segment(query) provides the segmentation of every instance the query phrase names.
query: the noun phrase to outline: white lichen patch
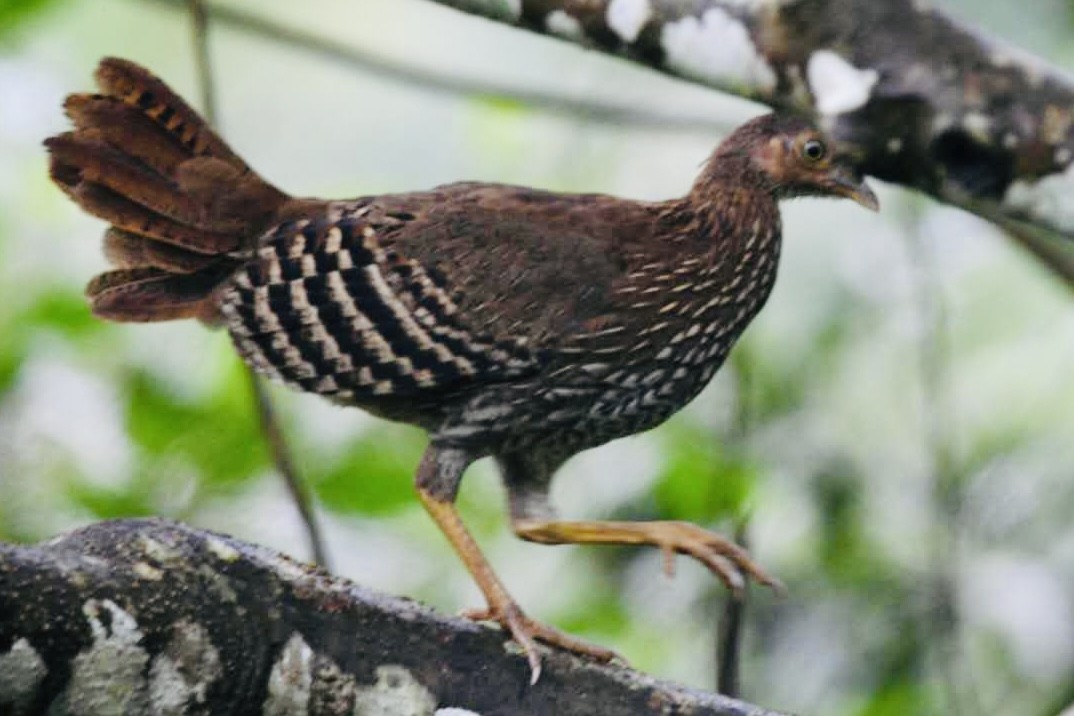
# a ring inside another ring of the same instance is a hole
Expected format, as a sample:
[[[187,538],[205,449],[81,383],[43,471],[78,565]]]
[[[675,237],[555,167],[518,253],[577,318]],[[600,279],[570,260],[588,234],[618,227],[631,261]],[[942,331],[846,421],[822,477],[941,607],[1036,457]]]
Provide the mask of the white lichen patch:
[[[666,63],[668,67],[684,75],[722,86],[731,86],[741,89],[752,89],[761,93],[771,92],[777,85],[777,75],[755,46],[745,25],[722,8],[714,7],[705,11],[700,17],[689,16],[665,25],[661,35],[661,44],[666,54]]]
[[[155,567],[145,562],[138,561],[133,565],[132,570],[137,576],[143,579],[154,581],[160,581],[163,577],[163,572]]]
[[[312,668],[314,653],[299,633],[295,632],[285,645],[272,668],[269,679],[267,697],[263,705],[262,712],[265,716],[299,716],[308,713],[308,709],[312,683]]]
[[[236,549],[220,538],[213,536],[209,536],[206,540],[206,545],[213,554],[220,559],[226,562],[234,562],[240,557],[240,553]]]
[[[607,7],[606,20],[608,27],[612,30],[626,43],[634,43],[644,26],[652,18],[652,8],[649,0],[612,0]]]
[[[548,14],[545,20],[545,26],[547,31],[552,34],[575,41],[582,40],[585,36],[583,28],[580,22],[574,17],[563,10],[557,9]]]
[[[817,109],[822,115],[836,115],[858,110],[868,102],[873,88],[879,80],[879,74],[873,69],[859,69],[831,50],[818,50],[811,55],[807,67],[807,80],[812,91]]]
[[[1017,181],[1013,183],[1006,193],[1003,202],[1007,207],[1026,214],[1034,221],[1046,224],[1066,232],[1074,232],[1074,163],[1064,172],[1045,177],[1035,182]]]
[[[301,564],[290,558],[284,555],[276,554],[266,554],[266,559],[279,577],[285,581],[292,582],[301,582],[309,579],[310,575],[309,570]]]
[[[463,708],[451,707],[444,707],[436,710],[433,716],[483,716],[480,713]]]
[[[9,651],[0,655],[0,713],[23,713],[27,711],[37,692],[38,687],[47,674],[47,667],[39,654],[25,638],[21,638],[14,642]]]
[[[192,707],[206,703],[209,688],[222,674],[220,657],[206,629],[198,623],[181,620],[174,625],[172,638],[161,653],[154,658],[149,672],[149,697],[155,713],[180,715],[189,712]]]
[[[803,0],[724,0],[723,4],[735,6],[755,10],[788,7],[797,4]]]
[[[84,716],[106,713],[141,713],[146,707],[145,681],[142,676],[149,661],[148,653],[140,646],[143,635],[135,618],[111,600],[90,599],[83,606],[82,610],[87,619],[94,642],[71,661],[72,671],[64,698],[67,712],[73,715]]]
[[[962,120],[962,125],[966,133],[982,144],[990,144],[992,140],[991,132],[992,126],[992,121],[988,116],[978,112],[970,112],[965,115]]]
[[[397,665],[383,665],[376,669],[376,683],[371,686],[357,688],[353,716],[435,716],[436,701],[433,695],[404,667]]]
[[[165,562],[177,558],[181,556],[179,552],[173,548],[154,538],[146,535],[139,536],[139,543],[144,553],[150,558],[159,562]]]

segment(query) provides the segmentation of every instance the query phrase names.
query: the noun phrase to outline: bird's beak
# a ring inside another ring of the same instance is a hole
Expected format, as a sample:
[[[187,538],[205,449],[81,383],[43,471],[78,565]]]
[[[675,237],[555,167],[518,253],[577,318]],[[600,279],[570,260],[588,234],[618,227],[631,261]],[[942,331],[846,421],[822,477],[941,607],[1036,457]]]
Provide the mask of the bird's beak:
[[[879,200],[860,174],[856,170],[840,167],[831,173],[830,177],[832,193],[852,200],[864,207],[875,212],[880,209]]]

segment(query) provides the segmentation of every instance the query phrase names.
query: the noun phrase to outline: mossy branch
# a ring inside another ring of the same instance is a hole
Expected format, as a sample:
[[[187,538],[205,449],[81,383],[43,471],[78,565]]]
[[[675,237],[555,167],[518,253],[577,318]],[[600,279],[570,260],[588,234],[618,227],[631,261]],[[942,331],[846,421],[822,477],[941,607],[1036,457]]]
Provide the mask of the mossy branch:
[[[264,548],[165,520],[126,520],[96,524],[35,546],[0,545],[0,713],[143,714],[257,713],[270,714],[356,714],[366,716],[428,716],[471,712],[480,716],[534,714],[623,716],[686,714],[697,716],[778,716],[745,703],[655,680],[620,666],[598,666],[557,651],[546,653],[541,681],[530,688],[528,663],[498,629],[438,614],[410,600],[380,595]]]

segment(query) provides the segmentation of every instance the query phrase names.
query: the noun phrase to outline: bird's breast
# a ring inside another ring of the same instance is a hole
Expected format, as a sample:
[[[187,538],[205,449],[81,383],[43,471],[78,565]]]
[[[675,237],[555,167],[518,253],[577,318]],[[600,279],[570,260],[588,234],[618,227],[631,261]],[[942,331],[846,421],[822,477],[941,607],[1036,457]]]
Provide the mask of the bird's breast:
[[[696,396],[714,376],[738,338],[767,301],[775,281],[780,251],[779,228],[765,232],[759,222],[750,236],[733,249],[722,254],[681,258],[673,264],[654,261],[636,266],[616,288],[619,320],[609,320],[592,331],[580,333],[558,348],[549,359],[547,389],[553,393],[586,389],[587,400],[574,400],[576,419],[588,423],[601,423],[625,433],[646,429],[662,422]]]

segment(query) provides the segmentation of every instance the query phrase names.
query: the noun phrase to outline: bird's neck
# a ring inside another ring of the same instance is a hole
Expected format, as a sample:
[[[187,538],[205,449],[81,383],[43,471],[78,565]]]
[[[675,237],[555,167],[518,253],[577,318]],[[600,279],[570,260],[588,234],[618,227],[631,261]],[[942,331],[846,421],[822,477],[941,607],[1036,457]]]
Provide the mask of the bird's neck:
[[[716,240],[723,251],[734,250],[735,244],[755,232],[754,225],[759,222],[765,228],[774,228],[778,235],[780,218],[775,187],[768,175],[755,167],[746,154],[725,150],[716,152],[708,161],[688,194],[677,202],[681,215],[690,217],[690,222],[696,227],[695,232]]]
[[[770,176],[755,165],[747,152],[738,150],[733,147],[721,147],[707,161],[692,187],[688,198],[699,203],[704,203],[725,194],[728,189],[735,188],[749,190],[775,197],[776,187]]]
[[[668,240],[666,249],[679,260],[690,254],[700,260],[698,266],[722,276],[729,284],[737,277],[757,285],[758,295],[766,297],[774,281],[781,243],[781,217],[775,193],[758,171],[750,170],[746,161],[715,161],[716,155],[688,195],[668,204],[662,217],[662,233]]]

